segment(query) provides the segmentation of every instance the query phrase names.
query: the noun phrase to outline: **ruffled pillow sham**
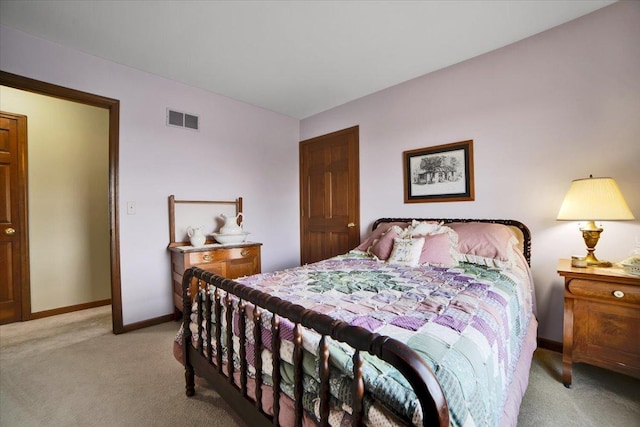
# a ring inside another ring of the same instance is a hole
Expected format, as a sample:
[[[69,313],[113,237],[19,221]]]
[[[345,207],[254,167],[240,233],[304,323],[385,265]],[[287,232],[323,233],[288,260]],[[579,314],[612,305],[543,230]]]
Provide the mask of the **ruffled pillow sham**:
[[[413,236],[423,236],[427,235],[436,234],[443,224],[442,222],[434,221],[423,221],[413,220],[412,222],[406,229],[407,234]]]
[[[450,223],[447,225],[456,232],[458,237],[458,261],[467,262],[499,268],[512,268],[517,261],[516,255],[518,240],[508,226],[502,224],[475,222],[467,222],[465,223]]]

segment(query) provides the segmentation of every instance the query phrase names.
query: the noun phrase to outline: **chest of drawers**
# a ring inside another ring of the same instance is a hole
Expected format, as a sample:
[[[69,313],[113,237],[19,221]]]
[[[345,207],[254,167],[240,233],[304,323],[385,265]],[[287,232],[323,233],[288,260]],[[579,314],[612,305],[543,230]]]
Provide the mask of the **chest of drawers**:
[[[173,297],[176,314],[179,315],[183,310],[182,287],[183,272],[191,267],[198,267],[224,277],[231,279],[261,273],[261,258],[260,254],[261,243],[245,242],[237,245],[206,245],[198,248],[187,246],[168,247],[171,254],[171,266]]]

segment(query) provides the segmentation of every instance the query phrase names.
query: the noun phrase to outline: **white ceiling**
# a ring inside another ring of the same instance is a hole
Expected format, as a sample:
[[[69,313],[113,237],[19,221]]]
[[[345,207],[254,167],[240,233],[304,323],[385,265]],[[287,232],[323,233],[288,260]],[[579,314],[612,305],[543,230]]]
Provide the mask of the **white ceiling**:
[[[514,0],[490,1],[478,0],[456,1],[67,1],[26,1],[0,0],[0,23],[93,55],[301,119],[391,86],[448,66],[517,41],[608,5],[613,1],[553,0],[534,1]]]

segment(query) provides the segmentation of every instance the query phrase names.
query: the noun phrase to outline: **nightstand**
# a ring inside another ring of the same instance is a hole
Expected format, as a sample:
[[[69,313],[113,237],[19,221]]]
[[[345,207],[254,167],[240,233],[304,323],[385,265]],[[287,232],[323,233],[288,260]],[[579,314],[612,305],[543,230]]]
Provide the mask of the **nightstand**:
[[[564,278],[564,332],[563,336],[562,377],[563,384],[567,387],[571,386],[572,366],[573,362],[582,362],[640,378],[640,277],[627,274],[620,268],[613,267],[607,268],[590,267],[582,268],[572,267],[569,259],[560,259],[558,266],[558,274]]]

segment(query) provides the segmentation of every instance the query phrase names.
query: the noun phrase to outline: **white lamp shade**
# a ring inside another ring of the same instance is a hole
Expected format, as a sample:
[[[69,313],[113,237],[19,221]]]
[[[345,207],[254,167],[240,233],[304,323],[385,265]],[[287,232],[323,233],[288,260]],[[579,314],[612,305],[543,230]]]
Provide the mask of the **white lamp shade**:
[[[608,177],[596,178],[591,178],[578,179],[573,181],[569,190],[564,199],[557,217],[558,220],[590,221],[599,220],[633,220],[634,216],[630,210],[614,179]]]

